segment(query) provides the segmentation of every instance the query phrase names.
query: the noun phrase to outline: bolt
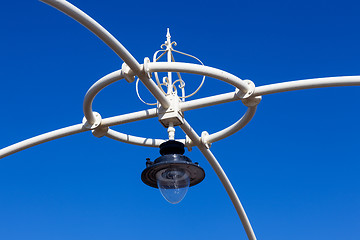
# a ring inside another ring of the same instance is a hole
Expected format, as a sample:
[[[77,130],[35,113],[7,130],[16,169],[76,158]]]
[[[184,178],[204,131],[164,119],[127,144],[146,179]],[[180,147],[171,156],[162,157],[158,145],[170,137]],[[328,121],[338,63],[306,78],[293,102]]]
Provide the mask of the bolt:
[[[146,158],[146,167],[148,167],[152,165],[154,163],[150,161],[150,158]]]

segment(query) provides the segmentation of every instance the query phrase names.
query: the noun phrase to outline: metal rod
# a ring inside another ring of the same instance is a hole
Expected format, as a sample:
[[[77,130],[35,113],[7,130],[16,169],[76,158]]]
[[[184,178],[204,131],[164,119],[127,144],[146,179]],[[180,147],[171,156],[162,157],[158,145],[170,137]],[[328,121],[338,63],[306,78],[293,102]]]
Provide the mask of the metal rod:
[[[171,36],[169,30],[169,28],[167,28],[167,36],[166,34],[167,39],[165,43],[165,44],[167,48],[167,62],[171,62],[172,61],[171,57],[172,53],[171,52],[172,48],[171,43]],[[171,94],[173,90],[172,72],[168,72],[168,85],[167,94]]]
[[[111,126],[123,124],[138,121],[152,118],[157,117],[157,109],[155,108],[151,108],[153,109],[144,110],[127,114],[111,117],[103,119],[102,118],[101,126],[107,127],[105,126]]]
[[[215,133],[208,136],[207,138],[207,142],[212,143],[218,141],[227,137],[235,133],[240,130],[250,122],[254,115],[257,107],[250,107],[247,111],[242,118],[232,125],[227,128]],[[137,145],[145,146],[150,147],[157,147],[165,140],[158,139],[146,138],[134,136],[118,132],[114,130],[109,130],[106,136],[119,141]],[[155,117],[156,112],[154,111],[152,115],[146,115],[146,112],[143,111],[135,113],[129,114],[126,116],[122,115],[115,117],[119,120],[121,118],[124,120],[121,122],[117,122],[117,124],[122,124],[126,122],[130,122],[130,118],[133,122],[134,121],[146,119],[146,117]],[[104,119],[101,125],[104,126],[109,126],[109,119]],[[194,141],[191,145],[197,145]],[[186,142],[183,139],[178,141]],[[113,123],[112,125],[117,125]]]
[[[289,91],[309,89],[318,88],[329,87],[352,86],[360,86],[360,76],[342,76],[340,77],[334,77],[320,78],[300,80],[273,84],[262,86],[256,87],[255,91],[253,96],[258,96]]]
[[[247,125],[251,120],[255,114],[257,107],[257,106],[253,107],[249,107],[246,112],[242,118],[232,125],[222,130],[212,134],[207,137],[207,141],[210,143],[212,143],[223,139],[237,132]]]
[[[184,120],[184,124],[180,126],[187,135],[195,144],[199,149],[208,161],[212,167],[219,178],[224,187],[228,194],[236,210],[244,228],[249,240],[256,240],[256,237],[248,218],[244,209],[231,183],[226,174],[219,163],[216,159],[212,152],[201,143],[200,138],[195,131],[194,131],[186,120]]]
[[[75,125],[63,128],[43,134],[33,137],[1,149],[0,150],[0,158],[3,158],[10,155],[28,148],[53,140],[71,135],[83,132],[90,130],[90,129],[85,128],[84,129],[83,124],[79,124]]]
[[[83,110],[86,120],[87,118],[88,123],[93,124],[95,121],[95,116],[93,115],[92,106],[93,101],[95,97],[102,89],[111,84],[123,78],[125,78],[124,77],[121,70],[120,70],[113,72],[105,76],[92,85],[87,92],[84,98],[83,106]]]
[[[68,136],[87,131],[92,130],[87,128],[83,127],[83,123],[63,128],[46,133],[27,139],[4,148],[0,150],[0,159],[8,156],[15,153],[26,149],[49,141]],[[155,109],[151,109],[113,117],[103,119],[101,126],[109,126],[127,123],[146,119],[158,116],[157,115],[157,109],[153,108]],[[135,139],[138,137],[131,136],[131,139]],[[161,144],[157,140],[155,144]],[[114,133],[116,131],[110,130]],[[147,144],[150,141],[146,141]],[[121,132],[117,134],[122,134]],[[180,140],[183,142],[185,140]]]
[[[181,110],[184,111],[193,110],[206,107],[220,104],[230,102],[236,101],[240,100],[240,98],[236,96],[235,92],[231,92],[223,94],[202,98],[185,102],[181,102],[180,105]]]
[[[166,141],[167,140],[159,139],[154,139],[139,137],[129,135],[115,131],[111,129],[108,129],[106,136],[110,138],[121,142],[128,143],[135,145],[151,147],[159,147],[160,144]]]
[[[360,86],[360,76],[345,76],[343,77],[337,77],[313,79],[294,81],[269,85],[257,87],[254,94],[256,96],[264,95],[281,92],[324,87],[349,86]],[[78,124],[67,128],[57,130],[37,136],[9,146],[0,150],[0,158],[2,158],[17,152],[39,144],[59,138],[89,130],[82,127],[82,124]],[[157,108],[146,110],[108,118],[102,120],[102,126],[111,126],[147,119],[152,118],[157,116]],[[236,101],[236,96],[232,93],[228,93],[191,101],[185,103],[181,103],[183,111],[191,110],[227,102]]]

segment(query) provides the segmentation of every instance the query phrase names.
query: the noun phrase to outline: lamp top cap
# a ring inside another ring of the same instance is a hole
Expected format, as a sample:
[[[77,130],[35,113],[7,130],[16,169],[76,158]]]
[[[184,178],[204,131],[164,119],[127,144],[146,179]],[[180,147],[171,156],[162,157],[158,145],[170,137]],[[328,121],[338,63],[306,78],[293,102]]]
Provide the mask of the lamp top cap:
[[[181,155],[185,153],[185,151],[184,144],[180,142],[173,140],[168,140],[160,145],[160,153],[161,155],[176,154],[181,154]]]

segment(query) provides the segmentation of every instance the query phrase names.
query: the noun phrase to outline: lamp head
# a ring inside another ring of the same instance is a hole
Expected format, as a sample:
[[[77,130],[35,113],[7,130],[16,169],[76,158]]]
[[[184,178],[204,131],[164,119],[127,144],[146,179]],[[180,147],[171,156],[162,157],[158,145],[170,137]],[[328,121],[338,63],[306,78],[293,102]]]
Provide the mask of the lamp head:
[[[183,143],[174,140],[170,140],[160,145],[160,152],[161,156],[157,158],[154,162],[147,160],[146,165],[147,166],[142,173],[141,176],[142,181],[149,186],[156,188],[159,188],[161,193],[167,201],[173,204],[179,203],[185,196],[189,187],[193,186],[201,182],[205,176],[205,172],[198,164],[194,163],[187,157],[183,155],[185,151]]]

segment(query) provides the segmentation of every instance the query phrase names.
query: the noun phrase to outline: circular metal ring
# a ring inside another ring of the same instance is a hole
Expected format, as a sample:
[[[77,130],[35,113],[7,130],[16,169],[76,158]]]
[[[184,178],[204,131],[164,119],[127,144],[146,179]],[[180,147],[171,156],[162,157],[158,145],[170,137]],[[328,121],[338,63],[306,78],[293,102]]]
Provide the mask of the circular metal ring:
[[[172,71],[190,73],[208,76],[223,81],[232,85],[238,89],[236,95],[241,99],[247,98],[253,94],[255,86],[249,79],[244,81],[231,74],[221,70],[201,65],[186,63],[147,63],[146,65],[147,71],[152,72],[158,71],[159,72]],[[118,70],[103,77],[90,87],[85,97],[83,106],[86,119],[90,118],[95,115],[91,108],[95,96],[104,88],[112,83],[116,82],[124,77],[121,71]],[[157,147],[166,140],[161,139],[157,139],[138,137],[118,132],[109,128],[105,136],[106,136],[119,141],[131,144],[152,147]],[[225,129],[212,134],[207,137],[211,139],[210,143],[228,136],[236,132],[246,125],[251,119],[255,112],[256,108],[253,108],[251,116],[247,121],[240,121],[247,115],[248,111],[236,123]],[[186,143],[185,139],[182,139],[181,142]],[[226,129],[231,129],[231,131],[226,131]]]

